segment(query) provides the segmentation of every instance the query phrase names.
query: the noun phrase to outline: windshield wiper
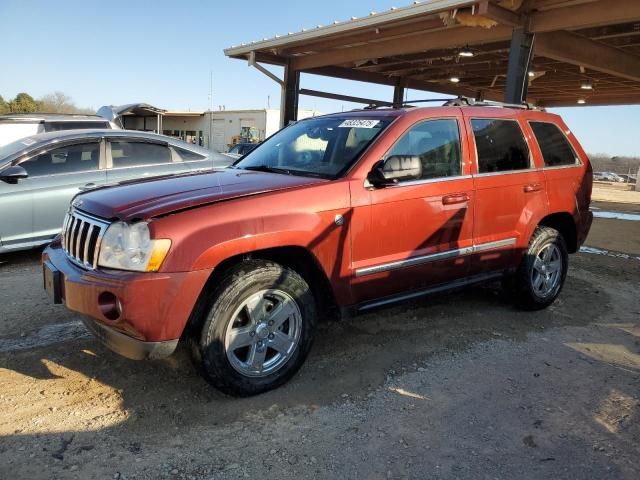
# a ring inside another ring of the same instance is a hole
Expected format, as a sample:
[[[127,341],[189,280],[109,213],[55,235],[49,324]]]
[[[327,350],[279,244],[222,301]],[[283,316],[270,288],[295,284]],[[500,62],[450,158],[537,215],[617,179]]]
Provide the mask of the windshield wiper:
[[[291,173],[289,170],[272,167],[265,165],[258,165],[256,166],[236,167],[238,168],[251,171],[256,171],[272,173],[291,175]]]

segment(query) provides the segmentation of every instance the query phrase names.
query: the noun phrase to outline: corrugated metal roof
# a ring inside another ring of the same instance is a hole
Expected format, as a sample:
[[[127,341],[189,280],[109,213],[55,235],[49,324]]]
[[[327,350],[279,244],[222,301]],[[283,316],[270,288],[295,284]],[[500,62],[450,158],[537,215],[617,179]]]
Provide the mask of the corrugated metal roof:
[[[345,33],[350,33],[359,29],[380,26],[386,23],[409,19],[413,17],[422,16],[470,6],[477,3],[477,0],[428,0],[426,1],[416,1],[411,5],[397,8],[393,6],[389,11],[379,12],[372,12],[366,17],[353,17],[349,20],[335,22],[327,26],[320,25],[294,33],[290,32],[284,35],[277,35],[271,38],[266,38],[261,41],[253,41],[249,43],[231,47],[224,50],[225,55],[232,57],[244,56],[255,50],[265,50],[285,46],[290,46],[296,43],[319,39],[325,36],[330,36]]]

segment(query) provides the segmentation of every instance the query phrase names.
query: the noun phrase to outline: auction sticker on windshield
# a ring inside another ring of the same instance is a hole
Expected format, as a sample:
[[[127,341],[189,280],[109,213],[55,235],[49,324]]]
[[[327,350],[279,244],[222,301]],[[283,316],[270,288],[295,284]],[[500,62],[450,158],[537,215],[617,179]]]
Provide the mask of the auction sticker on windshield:
[[[351,119],[353,120],[346,120],[337,127],[342,128],[368,128],[368,129],[376,127],[381,121],[377,120]]]

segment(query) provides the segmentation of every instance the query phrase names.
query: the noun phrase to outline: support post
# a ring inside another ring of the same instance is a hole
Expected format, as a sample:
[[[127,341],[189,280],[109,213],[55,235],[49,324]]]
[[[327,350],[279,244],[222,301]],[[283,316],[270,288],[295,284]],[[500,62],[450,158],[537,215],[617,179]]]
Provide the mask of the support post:
[[[399,77],[394,88],[393,104],[393,108],[402,108],[407,82],[406,78]]]
[[[300,72],[293,70],[288,64],[284,70],[284,81],[282,86],[281,103],[281,116],[280,127],[283,128],[293,121],[297,121],[299,94]]]
[[[513,30],[510,48],[508,69],[507,74],[507,81],[505,93],[505,103],[520,104],[526,101],[528,88],[528,74],[529,66],[533,56],[534,34],[528,32],[523,28],[514,28]]]

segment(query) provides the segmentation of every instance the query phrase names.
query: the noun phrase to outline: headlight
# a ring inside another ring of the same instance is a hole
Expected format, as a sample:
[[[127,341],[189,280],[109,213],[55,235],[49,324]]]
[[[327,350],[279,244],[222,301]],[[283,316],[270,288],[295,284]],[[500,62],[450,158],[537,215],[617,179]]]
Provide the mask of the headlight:
[[[116,269],[136,271],[158,271],[168,252],[172,242],[168,239],[151,240],[148,225],[145,221],[129,225],[123,222],[117,222],[110,225],[104,235],[101,242],[98,264],[103,267]]]

